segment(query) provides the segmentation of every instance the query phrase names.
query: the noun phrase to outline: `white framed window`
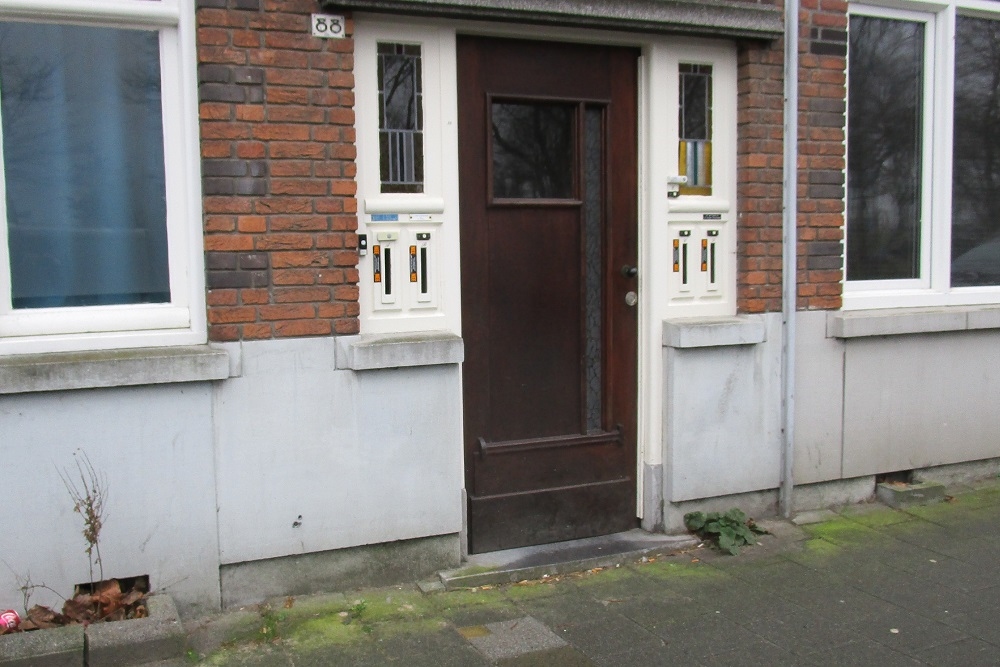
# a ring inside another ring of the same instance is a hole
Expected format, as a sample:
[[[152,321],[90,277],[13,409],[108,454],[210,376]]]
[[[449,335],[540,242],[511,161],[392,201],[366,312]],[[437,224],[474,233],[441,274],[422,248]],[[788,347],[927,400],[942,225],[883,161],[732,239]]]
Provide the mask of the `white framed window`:
[[[1000,14],[989,3],[953,1],[950,5],[905,4],[887,8],[852,4],[849,11],[845,308],[866,308],[988,304],[1000,302],[1000,86]]]
[[[0,354],[201,343],[205,341],[204,286],[200,237],[201,222],[193,6],[181,0],[103,0],[74,7],[55,1],[0,0]]]

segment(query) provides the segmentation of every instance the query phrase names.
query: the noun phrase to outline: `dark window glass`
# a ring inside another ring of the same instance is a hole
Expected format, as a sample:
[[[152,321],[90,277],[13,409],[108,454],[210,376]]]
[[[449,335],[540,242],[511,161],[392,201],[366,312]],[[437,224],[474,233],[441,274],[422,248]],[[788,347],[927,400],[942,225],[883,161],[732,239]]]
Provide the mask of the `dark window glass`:
[[[955,73],[951,277],[951,286],[1000,285],[1000,21],[958,16],[956,33],[956,68]]]
[[[379,43],[377,47],[378,56],[380,167],[381,192],[390,193],[423,193],[423,175],[422,91],[420,46],[414,45]]]
[[[680,64],[679,69],[679,163],[680,175],[687,176],[688,182],[680,188],[680,194],[710,195],[712,166],[711,159],[712,70],[711,65]]]
[[[26,308],[170,302],[168,271],[165,186],[158,33],[151,31],[60,25],[0,23],[0,108],[13,308]]]
[[[906,279],[920,277],[920,234],[922,154],[922,116],[924,75],[924,24],[910,21],[852,15],[849,26],[847,248],[847,280]]]
[[[574,129],[575,107],[571,105],[548,103],[495,103],[491,105],[493,192],[494,198],[565,199],[574,197],[575,134]]]

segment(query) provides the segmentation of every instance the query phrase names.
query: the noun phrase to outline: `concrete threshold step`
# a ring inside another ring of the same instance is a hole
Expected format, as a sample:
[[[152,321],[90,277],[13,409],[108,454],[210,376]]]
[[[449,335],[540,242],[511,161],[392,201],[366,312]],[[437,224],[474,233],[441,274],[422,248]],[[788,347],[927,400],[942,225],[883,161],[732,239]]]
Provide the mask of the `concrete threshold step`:
[[[480,554],[469,555],[461,568],[439,572],[440,581],[448,590],[514,582],[633,562],[645,557],[670,553],[696,545],[700,541],[689,535],[666,535],[649,533],[640,529],[610,535]]]

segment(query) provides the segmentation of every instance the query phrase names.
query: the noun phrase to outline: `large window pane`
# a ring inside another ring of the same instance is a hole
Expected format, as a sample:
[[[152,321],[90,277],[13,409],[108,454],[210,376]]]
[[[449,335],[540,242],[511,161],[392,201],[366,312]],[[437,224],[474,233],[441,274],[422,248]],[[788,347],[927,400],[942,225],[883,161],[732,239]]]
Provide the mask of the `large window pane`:
[[[541,103],[494,103],[491,109],[493,191],[495,198],[565,199],[575,197],[574,173],[575,167],[575,107],[563,104]]]
[[[956,33],[956,65],[955,74],[951,276],[952,286],[1000,285],[1000,21],[959,16]]]
[[[165,189],[158,36],[157,32],[76,26],[0,23],[0,104],[13,308],[166,302],[170,301],[167,256]]]
[[[920,235],[922,152],[922,119],[924,70],[924,24],[918,22],[852,15],[849,26],[848,145],[847,280],[903,279],[920,277]]]

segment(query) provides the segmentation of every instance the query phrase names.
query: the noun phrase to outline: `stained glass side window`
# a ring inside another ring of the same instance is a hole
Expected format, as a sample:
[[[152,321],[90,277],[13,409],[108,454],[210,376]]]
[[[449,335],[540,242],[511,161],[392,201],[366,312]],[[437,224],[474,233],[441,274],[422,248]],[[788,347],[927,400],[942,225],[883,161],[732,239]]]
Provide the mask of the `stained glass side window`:
[[[680,64],[679,71],[679,174],[687,177],[687,184],[680,187],[680,194],[689,195],[711,195],[712,181],[711,133],[712,121],[712,67],[708,65]]]
[[[378,43],[378,80],[380,171],[381,193],[422,193],[424,178],[422,81],[421,66],[421,49],[419,45],[391,43]]]

